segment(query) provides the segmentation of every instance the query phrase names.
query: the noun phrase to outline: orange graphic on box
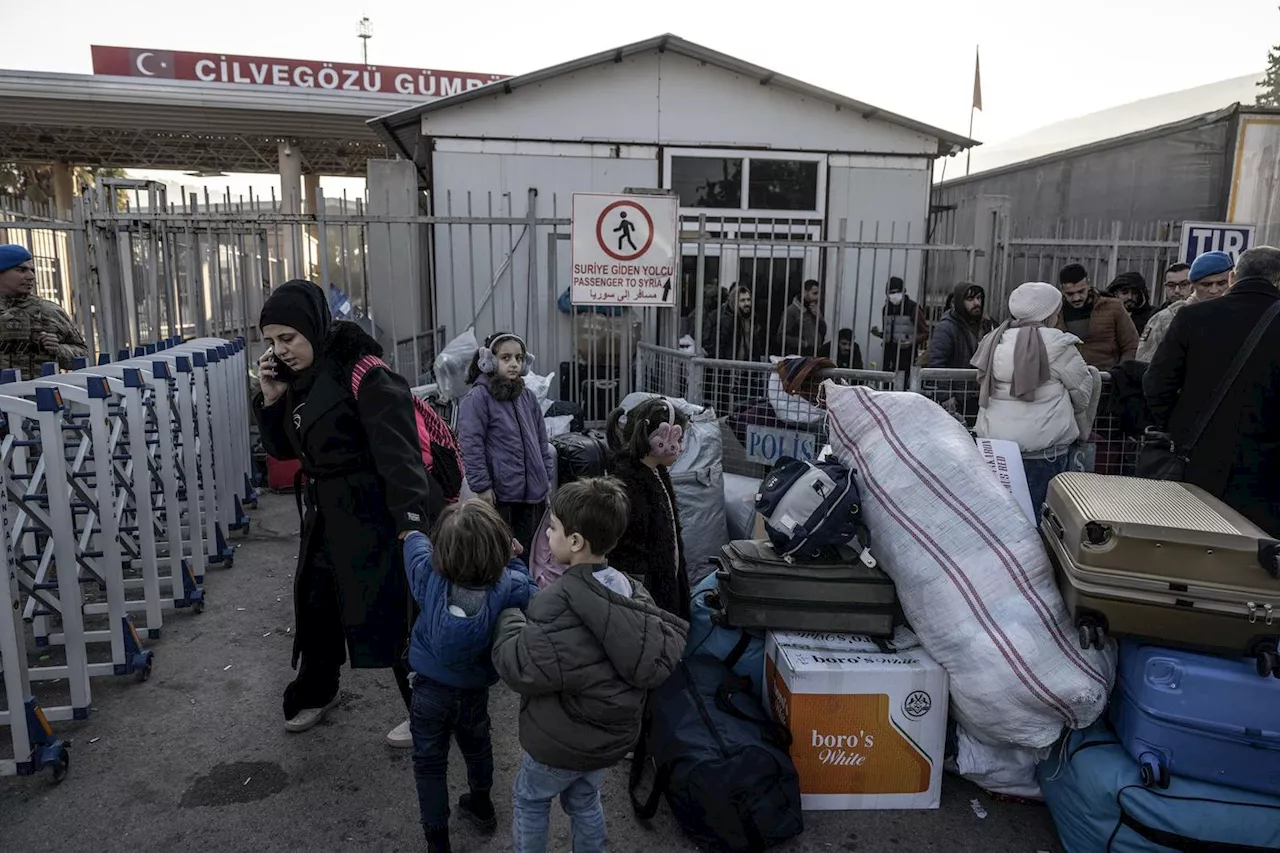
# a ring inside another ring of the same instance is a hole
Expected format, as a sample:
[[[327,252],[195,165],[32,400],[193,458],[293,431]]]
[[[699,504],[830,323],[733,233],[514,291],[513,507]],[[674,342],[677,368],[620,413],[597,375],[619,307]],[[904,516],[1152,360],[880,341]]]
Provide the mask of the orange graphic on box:
[[[855,694],[847,695],[792,693],[783,681],[771,659],[766,659],[767,676],[774,689],[774,712],[777,719],[789,727],[793,737],[791,756],[798,772],[802,794],[914,794],[929,791],[933,767],[930,760],[898,727],[891,717],[889,696],[882,694]]]

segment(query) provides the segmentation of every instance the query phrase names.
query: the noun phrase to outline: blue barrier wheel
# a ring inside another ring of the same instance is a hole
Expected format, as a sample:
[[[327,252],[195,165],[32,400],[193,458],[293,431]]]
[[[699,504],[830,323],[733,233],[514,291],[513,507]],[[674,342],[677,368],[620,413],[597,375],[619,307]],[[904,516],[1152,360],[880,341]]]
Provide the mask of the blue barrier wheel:
[[[70,766],[70,752],[64,745],[60,750],[56,759],[52,767],[52,773],[54,782],[60,784],[66,777],[69,772]]]

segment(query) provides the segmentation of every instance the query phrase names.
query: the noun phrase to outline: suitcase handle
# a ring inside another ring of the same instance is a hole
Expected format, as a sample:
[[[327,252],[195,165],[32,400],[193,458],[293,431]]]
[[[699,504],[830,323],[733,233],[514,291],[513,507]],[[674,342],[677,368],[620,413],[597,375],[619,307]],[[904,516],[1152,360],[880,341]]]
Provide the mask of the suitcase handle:
[[[1065,530],[1063,526],[1051,509],[1045,507],[1043,511],[1043,518],[1045,523],[1049,526],[1060,541],[1064,539],[1065,535]]]
[[[1261,540],[1258,546],[1258,560],[1263,569],[1274,579],[1280,579],[1280,542],[1273,540]]]

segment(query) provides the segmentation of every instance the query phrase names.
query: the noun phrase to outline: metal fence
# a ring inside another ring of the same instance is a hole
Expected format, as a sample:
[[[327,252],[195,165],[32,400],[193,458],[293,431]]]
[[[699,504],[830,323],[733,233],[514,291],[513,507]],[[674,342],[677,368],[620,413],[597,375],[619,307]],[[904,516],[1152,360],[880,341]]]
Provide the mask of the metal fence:
[[[76,199],[74,215],[64,222],[11,214],[5,223],[24,233],[51,233],[42,252],[42,285],[84,328],[92,351],[111,353],[169,335],[243,335],[257,350],[255,322],[269,289],[293,278],[307,278],[329,288],[332,304],[382,342],[389,361],[416,386],[438,381],[431,366],[448,341],[471,327],[479,340],[496,331],[514,331],[526,338],[540,374],[555,373],[551,396],[581,404],[588,421],[599,422],[636,386],[634,366],[641,341],[726,360],[758,363],[734,376],[719,371],[707,393],[722,398],[754,393],[767,355],[828,354],[842,367],[885,368],[885,287],[891,277],[901,277],[915,302],[924,294],[924,276],[932,261],[947,256],[968,272],[978,255],[972,246],[931,244],[907,224],[787,219],[686,217],[681,223],[681,265],[673,309],[570,305],[568,295],[572,261],[570,199],[553,195],[443,192],[433,199],[410,188],[371,192],[366,199],[310,199],[305,212],[276,198],[197,195],[149,181],[105,179]],[[804,283],[818,282],[817,301],[805,302]]]
[[[828,441],[827,410],[800,397],[785,395],[774,364],[730,362],[700,357],[667,348],[642,344],[636,367],[636,387],[642,391],[676,397],[713,408],[722,425],[725,472],[761,478],[780,456],[814,458]],[[1125,435],[1118,418],[1110,413],[1109,398],[1113,390],[1107,374],[1103,374],[1102,396],[1092,435],[1081,446],[1080,463],[1100,473],[1133,475],[1139,447],[1137,440]],[[914,372],[909,390],[934,400],[973,432],[978,414],[977,371],[926,368]],[[814,376],[884,390],[897,390],[897,375],[885,372],[831,369],[817,372]]]
[[[1057,285],[1059,272],[1070,263],[1083,264],[1093,285],[1103,291],[1121,272],[1139,272],[1147,282],[1149,300],[1156,306],[1164,302],[1163,277],[1167,268],[1178,261],[1182,223],[1172,221],[1136,222],[1104,221],[1031,221],[995,211],[975,224],[973,211],[944,210],[936,212],[932,236],[935,242],[972,242],[978,245],[980,262],[967,268],[946,255],[936,258],[929,269],[929,286],[924,302],[931,321],[940,315],[955,283],[971,280],[987,289],[987,313],[998,320],[1007,314],[1007,297],[1016,286],[1029,281],[1043,281]]]
[[[1140,443],[1125,434],[1119,419],[1112,414],[1111,398],[1113,387],[1108,373],[1102,372],[1103,388],[1092,435],[1083,444],[1087,457],[1083,462],[1099,473],[1133,475]],[[976,370],[955,370],[927,368],[918,371],[913,378],[911,389],[925,396],[942,406],[972,431],[978,415],[978,387]]]
[[[636,385],[639,390],[678,397],[713,409],[721,424],[724,471],[761,479],[780,457],[807,458],[816,456],[827,441],[826,410],[802,396],[787,395],[774,364],[729,361],[699,357],[692,353],[641,343],[636,368]],[[893,389],[897,376],[887,372],[828,368],[814,373],[814,383],[827,379],[885,390]]]

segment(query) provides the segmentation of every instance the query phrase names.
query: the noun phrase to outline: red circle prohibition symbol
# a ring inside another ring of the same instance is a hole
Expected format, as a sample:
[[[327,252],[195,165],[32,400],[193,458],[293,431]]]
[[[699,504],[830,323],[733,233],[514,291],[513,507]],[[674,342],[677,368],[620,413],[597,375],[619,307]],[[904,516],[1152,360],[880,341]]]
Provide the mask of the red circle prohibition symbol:
[[[640,205],[632,201],[623,199],[609,204],[602,210],[597,221],[596,230],[597,243],[608,256],[619,261],[631,261],[645,254],[651,246],[654,238],[654,225],[651,217],[647,210]],[[624,254],[611,250],[607,244],[602,230],[606,217],[611,211],[621,206],[630,207],[639,211],[648,225],[648,236],[642,247],[637,251],[631,254]]]

